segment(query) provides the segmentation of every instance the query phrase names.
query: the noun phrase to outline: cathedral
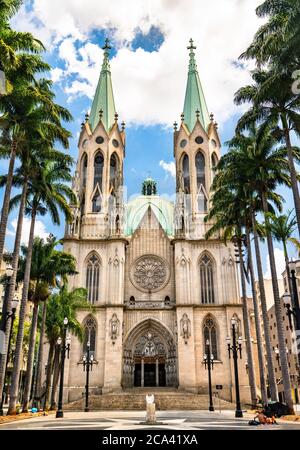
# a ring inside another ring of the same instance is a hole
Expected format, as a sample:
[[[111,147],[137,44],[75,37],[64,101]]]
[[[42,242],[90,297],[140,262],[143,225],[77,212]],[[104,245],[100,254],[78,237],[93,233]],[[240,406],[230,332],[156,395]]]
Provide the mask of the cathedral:
[[[229,358],[226,339],[230,334],[232,317],[237,320],[238,336],[244,336],[242,305],[239,293],[239,282],[232,243],[225,244],[220,235],[215,235],[207,241],[205,235],[211,224],[204,222],[210,203],[210,188],[214,175],[214,168],[220,157],[220,141],[213,115],[209,115],[195,59],[195,46],[190,39],[188,72],[184,103],[180,124],[174,123],[174,155],[176,166],[176,199],[174,203],[159,196],[156,183],[150,176],[143,182],[140,195],[126,203],[124,192],[123,168],[126,138],[124,121],[119,125],[114,99],[109,57],[110,47],[106,40],[102,67],[90,112],[82,123],[78,146],[78,161],[73,183],[78,203],[72,206],[73,222],[67,224],[64,239],[64,250],[71,253],[77,260],[77,275],[70,277],[69,288],[85,287],[92,308],[80,311],[77,318],[83,324],[84,338],[82,342],[72,336],[70,355],[65,368],[65,401],[70,402],[81,398],[84,391],[85,375],[81,365],[89,343],[91,353],[96,363],[90,375],[90,394],[101,395],[150,387],[202,394],[208,393],[208,377],[204,361],[206,345],[210,345],[214,361],[212,383],[223,385],[221,397],[234,402],[235,390],[233,364]],[[240,393],[242,402],[249,401],[249,386],[244,344],[244,356],[239,362]]]

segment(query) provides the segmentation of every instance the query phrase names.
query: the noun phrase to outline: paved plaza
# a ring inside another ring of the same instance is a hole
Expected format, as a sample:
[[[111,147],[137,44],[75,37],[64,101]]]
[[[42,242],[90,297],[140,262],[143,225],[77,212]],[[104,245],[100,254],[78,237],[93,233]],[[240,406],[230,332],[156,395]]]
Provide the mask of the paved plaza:
[[[0,425],[0,430],[80,430],[134,430],[138,429],[173,430],[256,430],[260,431],[267,430],[300,430],[300,423],[296,422],[284,422],[279,420],[277,425],[253,426],[249,426],[248,422],[253,416],[246,414],[244,418],[238,419],[234,418],[234,411],[215,412],[197,411],[161,411],[157,412],[157,420],[163,424],[155,426],[140,425],[140,422],[145,421],[146,413],[142,411],[96,411],[87,413],[81,412],[65,412],[63,419],[56,419],[54,414],[44,417],[36,417],[29,419],[17,421],[7,424]]]

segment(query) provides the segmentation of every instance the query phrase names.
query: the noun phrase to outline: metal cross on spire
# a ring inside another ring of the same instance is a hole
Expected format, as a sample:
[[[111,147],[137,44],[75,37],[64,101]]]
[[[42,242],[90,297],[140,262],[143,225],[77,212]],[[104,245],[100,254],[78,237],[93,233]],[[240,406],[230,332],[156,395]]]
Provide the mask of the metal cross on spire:
[[[107,37],[105,40],[105,45],[101,48],[104,50],[108,50],[108,52],[111,48],[111,46],[109,44],[109,40]]]
[[[188,50],[192,50],[191,51],[196,49],[196,46],[194,46],[193,39],[192,38],[189,40],[190,44],[187,48]]]

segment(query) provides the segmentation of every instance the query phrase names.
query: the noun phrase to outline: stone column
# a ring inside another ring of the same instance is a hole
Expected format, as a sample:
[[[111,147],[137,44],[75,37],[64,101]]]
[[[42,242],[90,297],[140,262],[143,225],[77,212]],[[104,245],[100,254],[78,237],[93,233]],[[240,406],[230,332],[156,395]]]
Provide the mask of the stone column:
[[[144,358],[142,358],[141,361],[141,387],[144,387]]]
[[[156,359],[156,385],[158,388],[159,384],[159,362],[157,357]]]

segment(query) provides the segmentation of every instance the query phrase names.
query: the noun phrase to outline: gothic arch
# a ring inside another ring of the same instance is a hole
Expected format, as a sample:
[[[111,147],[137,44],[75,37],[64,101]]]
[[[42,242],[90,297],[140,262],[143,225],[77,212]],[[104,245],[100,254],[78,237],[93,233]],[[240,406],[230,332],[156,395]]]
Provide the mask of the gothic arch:
[[[85,267],[85,286],[87,290],[87,300],[92,304],[99,301],[100,297],[100,286],[101,264],[101,259],[99,255],[93,250],[86,258],[84,263]]]
[[[97,149],[94,154],[93,159],[93,166],[94,170],[93,177],[93,188],[94,188],[98,185],[100,189],[101,193],[103,190],[103,176],[104,172],[105,162],[104,154],[101,149]]]
[[[205,153],[199,148],[195,154],[195,159],[194,159],[196,175],[197,201],[197,211],[204,214],[207,210],[207,204],[208,198],[207,191],[206,186],[207,188],[207,159]]]
[[[124,387],[141,386],[177,386],[177,350],[174,336],[168,328],[158,320],[154,318],[149,318],[133,326],[128,332],[124,340],[123,365],[123,381],[122,383]],[[150,381],[154,384],[146,384],[150,382],[149,373],[152,377]],[[155,379],[153,377],[155,370]]]
[[[199,257],[198,262],[199,273],[200,287],[200,300],[201,304],[215,304],[217,296],[216,281],[217,280],[216,273],[216,263],[214,258],[209,252],[205,250]]]
[[[88,156],[86,152],[84,152],[81,158],[80,167],[80,174],[82,182],[82,187],[85,188],[86,186],[87,176],[88,160]]]
[[[190,194],[191,190],[190,168],[190,159],[187,153],[184,152],[181,157],[180,160],[180,168],[182,172],[183,180],[183,185],[184,193],[186,194]]]
[[[88,314],[84,319],[82,323],[82,326],[84,330],[84,336],[82,350],[82,356],[85,356],[87,353],[87,343],[89,340],[90,344],[90,355],[93,355],[95,358],[97,347],[97,336],[98,326],[96,318],[92,314]]]
[[[216,360],[220,359],[219,350],[219,339],[220,335],[219,326],[217,321],[215,317],[210,313],[203,318],[202,326],[203,340],[203,344],[204,354],[205,352],[206,344],[206,340],[210,340],[210,344],[211,352]]]

